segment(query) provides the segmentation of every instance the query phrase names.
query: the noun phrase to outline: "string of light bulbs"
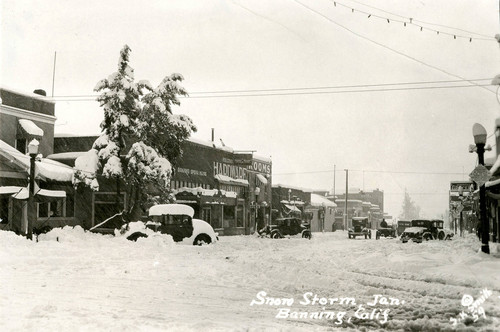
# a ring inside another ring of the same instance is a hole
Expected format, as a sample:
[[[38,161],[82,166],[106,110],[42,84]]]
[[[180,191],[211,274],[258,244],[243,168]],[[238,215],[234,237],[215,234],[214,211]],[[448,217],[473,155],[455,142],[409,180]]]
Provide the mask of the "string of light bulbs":
[[[440,30],[433,29],[417,23],[418,21],[411,18],[407,18],[403,16],[397,15],[403,19],[396,19],[379,15],[355,8],[344,4],[335,0],[330,0],[334,5],[334,7],[343,7],[350,10],[352,13],[356,13],[365,15],[369,18],[373,18],[383,20],[388,23],[395,22],[401,24],[405,27],[409,25],[415,26],[421,30],[419,31],[428,31],[436,33],[436,35],[446,35],[454,38],[455,39],[465,39],[471,42],[474,40],[493,41],[498,42],[494,37],[489,38],[479,37],[474,37],[470,35],[465,35],[447,32]]]

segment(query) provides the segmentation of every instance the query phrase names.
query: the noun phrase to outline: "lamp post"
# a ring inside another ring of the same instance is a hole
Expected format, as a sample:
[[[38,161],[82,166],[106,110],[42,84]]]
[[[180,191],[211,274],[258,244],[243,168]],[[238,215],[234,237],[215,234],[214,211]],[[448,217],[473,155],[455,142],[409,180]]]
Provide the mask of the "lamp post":
[[[479,193],[480,214],[481,226],[482,252],[489,254],[490,253],[488,241],[489,241],[489,222],[487,218],[486,211],[486,193],[485,184],[480,186]],[[476,145],[476,151],[478,155],[479,164],[484,166],[484,158],[485,146],[487,137],[487,133],[485,129],[481,124],[475,123],[473,126],[473,133],[474,141]]]
[[[28,205],[27,228],[27,238],[32,240],[33,232],[33,224],[36,218],[36,209],[34,197],[35,195],[35,160],[38,153],[39,142],[35,138],[28,144],[28,152],[30,156],[30,164],[29,187]]]
[[[463,192],[463,187],[461,186],[459,186],[459,197],[461,206],[459,206],[460,219],[459,220],[460,236],[463,236],[463,217],[462,213],[464,201]]]

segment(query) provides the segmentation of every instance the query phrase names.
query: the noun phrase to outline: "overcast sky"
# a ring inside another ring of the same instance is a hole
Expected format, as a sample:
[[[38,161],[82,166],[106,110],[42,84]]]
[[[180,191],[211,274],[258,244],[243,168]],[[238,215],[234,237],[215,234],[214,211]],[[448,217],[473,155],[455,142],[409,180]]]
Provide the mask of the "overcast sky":
[[[473,83],[488,84],[500,71],[500,49],[493,37],[499,30],[498,0],[427,0],[331,1],[327,0],[143,1],[35,1],[1,0],[1,84],[27,93],[41,87],[52,95],[54,53],[57,52],[54,91],[56,99],[56,133],[97,134],[103,113],[96,102],[87,97],[67,98],[62,96],[92,96],[96,82],[117,70],[118,53],[125,43],[132,49],[130,65],[135,69],[136,80],[146,79],[156,86],[165,75],[177,72],[185,77],[184,85],[190,94],[174,112],[191,116],[199,130],[193,137],[209,140],[214,127],[216,139],[237,150],[251,150],[273,159],[273,183],[316,189],[332,190],[334,181],[333,169],[336,164],[336,192],[345,191],[345,169],[349,169],[349,186],[369,190],[377,188],[385,192],[385,211],[395,216],[400,213],[405,188],[427,217],[439,216],[447,209],[449,181],[466,179],[477,163],[477,155],[468,153],[468,145],[473,143],[472,127],[475,122],[483,124],[491,136],[500,108],[494,86],[478,87],[464,80],[480,80]],[[198,92],[295,89],[224,94],[202,94]],[[308,88],[375,85],[376,86],[321,89]],[[396,83],[434,82],[445,81],[441,83],[382,85]],[[495,135],[487,140],[494,146]]]

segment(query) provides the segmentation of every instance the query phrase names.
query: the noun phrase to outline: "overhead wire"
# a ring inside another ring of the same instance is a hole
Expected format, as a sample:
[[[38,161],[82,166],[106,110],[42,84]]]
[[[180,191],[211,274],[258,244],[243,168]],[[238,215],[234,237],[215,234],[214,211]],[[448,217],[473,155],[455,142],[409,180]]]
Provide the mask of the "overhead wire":
[[[495,40],[495,38],[484,34],[478,33],[460,28],[448,26],[448,25],[441,24],[428,22],[405,16],[392,12],[383,9],[370,5],[366,4],[356,0],[349,0],[351,1],[367,7],[398,17],[414,22],[420,22],[420,23],[429,25],[433,26],[437,26],[450,29],[468,33],[471,34],[483,37],[485,38],[475,38],[473,39],[491,40]]]
[[[455,88],[470,88],[490,86],[492,84],[469,84],[467,85],[451,85],[429,86],[405,87],[370,89],[364,89],[363,86],[358,86],[362,89],[355,89],[331,91],[309,91],[312,90],[339,89],[343,89],[343,87],[333,88],[335,87],[325,88],[308,88],[286,89],[266,89],[259,90],[265,92],[276,92],[278,93],[251,93],[252,90],[248,90],[241,93],[227,92],[208,92],[203,95],[199,93],[201,95],[179,96],[178,99],[196,99],[219,98],[250,97],[282,96],[299,95],[337,94],[350,93],[384,92],[397,91],[426,90],[454,89]],[[61,96],[52,98],[54,101],[65,102],[88,101],[96,101],[96,96],[76,96]],[[277,92],[281,90],[282,91],[289,91],[291,92]],[[470,80],[464,80],[468,82]],[[367,87],[370,85],[364,85]]]
[[[425,62],[388,46],[356,32],[349,28],[339,23],[327,16],[308,6],[297,0],[292,0],[294,1],[308,10],[322,17],[328,21],[338,26],[356,36],[397,54],[428,67],[441,72],[447,75],[468,81],[470,83],[480,87],[491,93],[496,93],[491,90],[486,88],[485,86],[481,86],[460,76],[449,72],[443,69]]]

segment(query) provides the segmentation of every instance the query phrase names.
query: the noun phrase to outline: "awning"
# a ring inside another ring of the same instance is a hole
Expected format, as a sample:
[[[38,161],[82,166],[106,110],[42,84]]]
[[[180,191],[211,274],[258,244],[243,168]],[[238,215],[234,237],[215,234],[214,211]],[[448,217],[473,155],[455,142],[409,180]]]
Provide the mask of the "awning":
[[[262,184],[267,185],[268,182],[265,176],[259,173],[256,174],[258,180],[262,183]]]
[[[33,121],[25,119],[19,119],[18,122],[20,126],[20,127],[25,134],[26,136],[39,138],[43,137],[44,133],[42,129],[37,126]]]
[[[249,186],[249,184],[247,180],[245,179],[237,179],[227,176],[219,174],[216,174],[214,178],[220,182],[220,183],[232,185],[247,186]]]
[[[17,199],[22,200],[28,199],[29,195],[28,188],[24,187],[14,186],[4,186],[0,188],[0,194],[11,194],[13,198]],[[36,196],[43,196],[53,198],[62,198],[66,197],[66,192],[57,190],[38,189],[35,193]]]
[[[43,158],[41,161],[36,161],[36,173],[35,177],[44,180],[51,180],[63,182],[72,182],[73,168],[66,165],[55,161]],[[20,152],[5,142],[0,139],[0,155],[19,167],[28,174],[30,166],[30,157]]]
[[[284,204],[285,207],[290,210],[296,212],[301,212],[301,210],[299,210],[296,206],[292,205]]]

